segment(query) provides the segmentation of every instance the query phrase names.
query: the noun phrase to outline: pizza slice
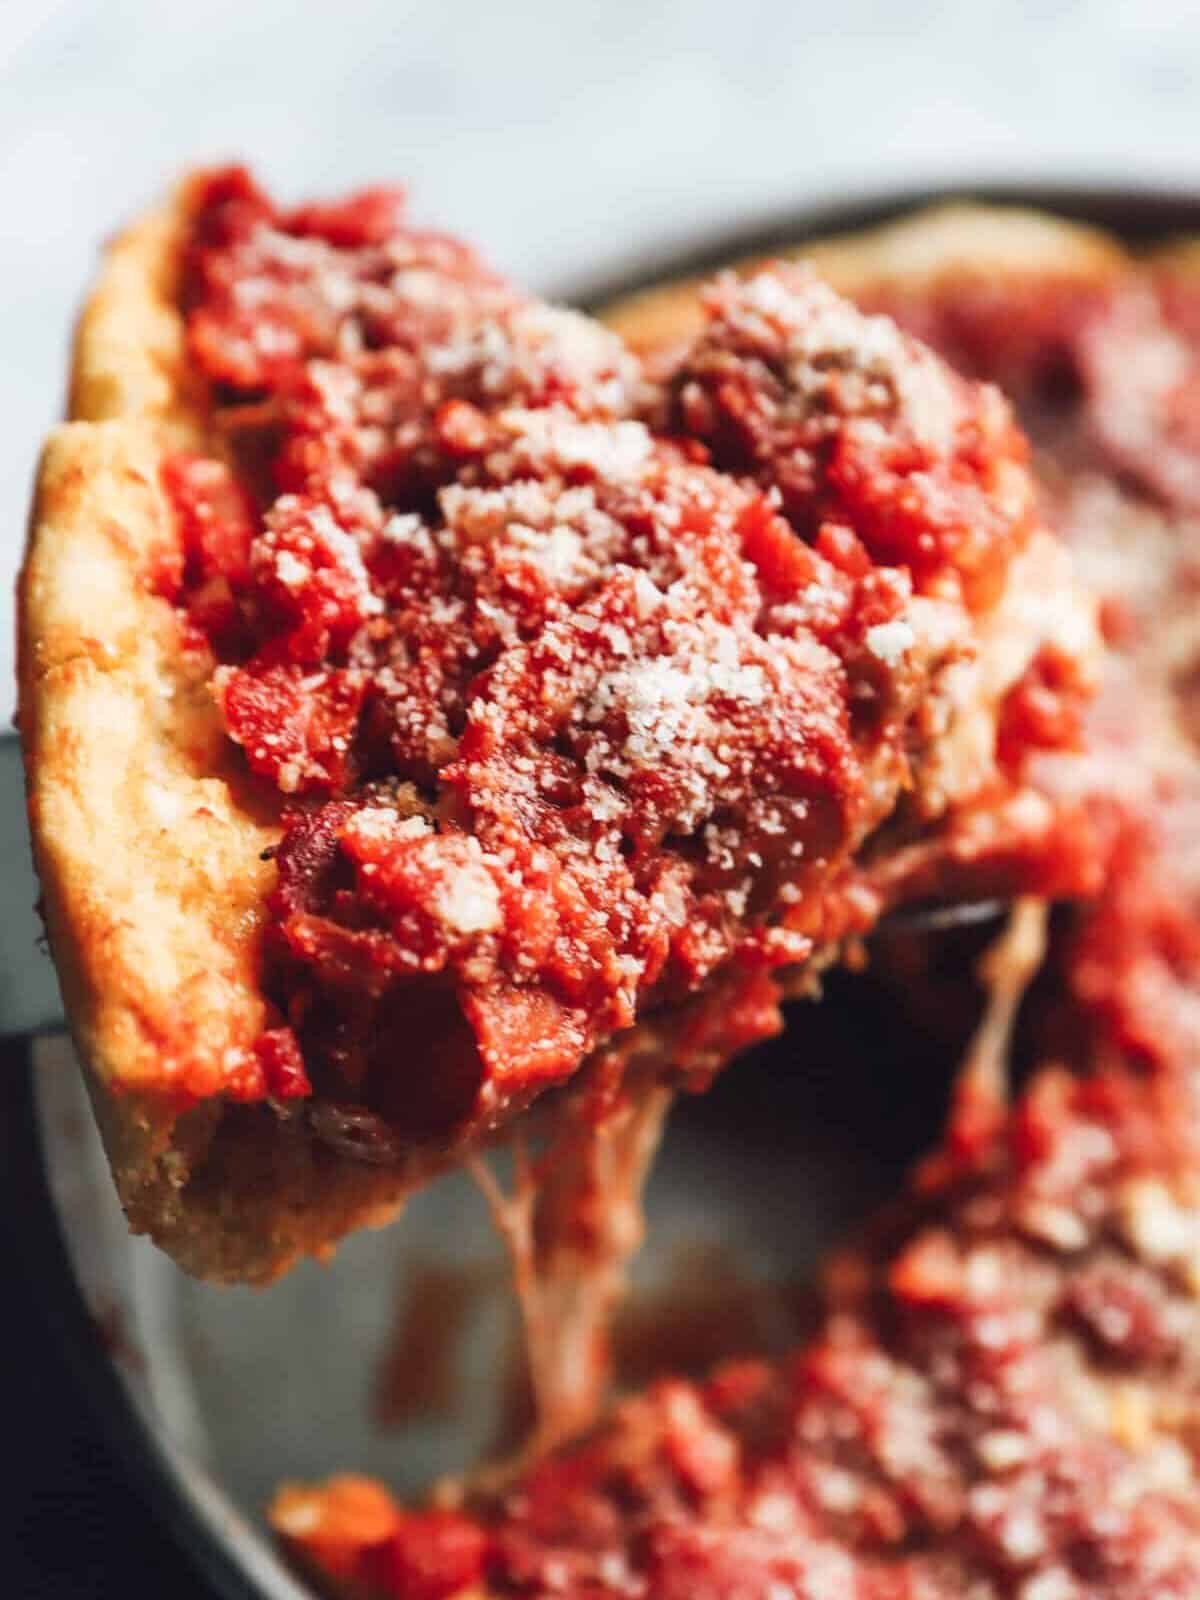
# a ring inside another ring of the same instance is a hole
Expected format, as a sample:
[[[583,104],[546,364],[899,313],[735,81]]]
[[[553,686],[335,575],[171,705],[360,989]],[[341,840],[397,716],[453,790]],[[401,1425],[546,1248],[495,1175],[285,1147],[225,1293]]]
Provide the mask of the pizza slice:
[[[516,291],[460,242],[411,226],[393,190],[284,210],[238,169],[202,174],[115,244],[78,330],[68,422],[44,454],[20,596],[20,719],[45,923],[125,1211],[190,1272],[263,1282],[356,1227],[388,1219],[415,1186],[522,1125],[578,1147],[582,1130],[621,1125],[620,1171],[644,1166],[662,1086],[700,1086],[735,1053],[780,1027],[779,1005],[899,898],[1021,888],[1077,893],[1095,868],[1025,781],[1030,754],[1075,740],[1095,645],[1091,614],[1036,509],[1023,439],[997,390],[965,380],[883,317],[861,315],[805,271],[783,266],[711,290],[703,330],[670,364],[643,365],[610,330]],[[607,1160],[587,1133],[570,1215]]]

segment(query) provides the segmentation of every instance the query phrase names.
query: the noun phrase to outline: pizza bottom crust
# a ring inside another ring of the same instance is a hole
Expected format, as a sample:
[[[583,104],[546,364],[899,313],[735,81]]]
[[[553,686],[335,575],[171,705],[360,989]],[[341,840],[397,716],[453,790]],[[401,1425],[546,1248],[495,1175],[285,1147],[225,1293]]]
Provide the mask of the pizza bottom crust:
[[[281,1121],[269,1107],[204,1104],[184,1114],[171,1127],[170,1145],[149,1162],[138,1148],[143,1130],[153,1129],[154,1108],[131,1106],[107,1093],[91,1073],[85,1074],[97,1119],[131,1231],[149,1235],[186,1272],[212,1281],[267,1284],[305,1255],[328,1258],[342,1235],[360,1227],[378,1227],[392,1221],[419,1180],[405,1173],[351,1164],[315,1140],[302,1123]]]

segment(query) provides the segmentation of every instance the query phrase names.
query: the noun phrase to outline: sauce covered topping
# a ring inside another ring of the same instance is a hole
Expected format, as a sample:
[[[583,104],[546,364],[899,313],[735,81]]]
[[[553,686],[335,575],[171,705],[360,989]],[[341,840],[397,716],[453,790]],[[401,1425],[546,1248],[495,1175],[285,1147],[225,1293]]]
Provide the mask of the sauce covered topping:
[[[676,1005],[731,970],[755,986],[870,914],[844,887],[852,855],[912,788],[937,729],[920,708],[946,669],[971,651],[971,627],[1034,526],[1024,444],[997,392],[964,382],[882,318],[866,318],[809,278],[784,269],[714,291],[709,332],[657,390],[614,336],[586,318],[521,296],[457,242],[408,226],[397,194],[379,189],[338,205],[280,211],[236,169],[198,185],[182,283],[189,354],[208,391],[224,458],[173,457],[164,470],[182,541],[157,578],[215,661],[212,683],[228,733],[284,809],[267,943],[267,985],[319,1098],[366,1107],[408,1137],[453,1142],[496,1124],[646,1013]],[[1061,741],[1061,731],[1027,716],[1014,739]]]
[[[903,564],[923,591],[961,596],[978,605],[994,598],[1028,517],[1032,488],[1024,471],[1025,445],[999,392],[985,388],[964,406],[967,387],[940,359],[883,315],[866,316],[798,266],[759,273],[746,282],[723,278],[705,296],[708,326],[667,382],[668,423],[705,442],[716,465],[774,487],[793,526],[806,533],[831,516],[851,525],[875,563]]]

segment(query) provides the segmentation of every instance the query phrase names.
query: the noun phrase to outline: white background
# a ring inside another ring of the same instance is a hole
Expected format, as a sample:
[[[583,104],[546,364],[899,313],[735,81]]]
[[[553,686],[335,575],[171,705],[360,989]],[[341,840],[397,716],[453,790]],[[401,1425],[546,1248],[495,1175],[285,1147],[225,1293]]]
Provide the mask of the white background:
[[[11,707],[11,590],[38,441],[59,410],[69,326],[103,237],[191,164],[242,155],[289,198],[381,178],[407,178],[422,217],[471,234],[497,261],[536,286],[561,292],[741,220],[759,219],[808,199],[931,181],[1005,177],[1116,179],[1200,185],[1200,6],[1189,0],[1097,0],[1041,5],[1022,0],[631,0],[572,5],[569,0],[320,0],[47,0],[0,0],[0,559],[4,567],[0,630],[1,715]]]

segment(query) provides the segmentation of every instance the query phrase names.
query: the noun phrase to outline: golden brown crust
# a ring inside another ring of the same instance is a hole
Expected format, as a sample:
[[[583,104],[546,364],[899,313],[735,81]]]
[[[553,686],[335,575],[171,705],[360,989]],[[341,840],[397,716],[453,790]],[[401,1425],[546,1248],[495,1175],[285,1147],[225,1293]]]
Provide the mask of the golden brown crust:
[[[182,320],[175,305],[178,252],[189,202],[187,188],[181,188],[172,204],[155,211],[115,239],[106,252],[102,272],[80,318],[74,346],[68,408],[72,419],[95,422],[149,417],[194,432],[199,418],[187,401]]]
[[[260,856],[278,834],[275,817],[245,780],[218,720],[202,662],[180,648],[178,614],[151,588],[154,565],[177,535],[158,480],[164,451],[203,438],[203,415],[188,399],[182,356],[182,322],[174,301],[174,261],[188,201],[182,192],[174,206],[149,218],[115,243],[79,327],[70,389],[73,421],[53,431],[41,460],[19,603],[20,713],[32,833],[49,937],[70,1019],[123,1202],[135,1229],[149,1232],[192,1272],[239,1279],[272,1277],[301,1252],[322,1250],[342,1232],[394,1209],[402,1191],[400,1175],[338,1163],[266,1108],[240,1108],[202,1097],[220,1086],[230,1052],[251,1045],[267,1014],[258,979],[258,934],[273,870]]]
[[[1152,263],[1180,277],[1200,274],[1200,238],[1181,237],[1162,244],[1151,252],[1149,259]]]
[[[189,203],[186,192],[115,242],[79,326],[70,390],[73,421],[54,431],[43,456],[20,595],[19,650],[20,712],[33,836],[49,934],[67,1009],[123,1203],[135,1230],[148,1232],[190,1272],[232,1280],[268,1280],[305,1253],[323,1253],[345,1232],[395,1214],[413,1174],[341,1161],[268,1108],[229,1105],[217,1094],[181,1112],[180,1087],[213,1095],[229,1053],[252,1042],[266,1015],[257,975],[261,906],[274,871],[260,853],[277,835],[274,816],[243,778],[236,755],[221,733],[201,668],[179,649],[178,618],[148,583],[159,553],[177,536],[158,482],[162,455],[180,442],[205,443],[204,414],[189,391],[175,291],[176,257]],[[1100,235],[1041,217],[959,209],[932,213],[874,235],[804,249],[843,289],[883,276],[936,274],[950,269],[1111,271],[1121,252]],[[676,340],[695,315],[694,283],[635,297],[610,309],[608,320],[640,348]]]
[[[963,274],[1018,276],[1048,273],[1097,278],[1118,269],[1128,260],[1122,247],[1102,231],[1029,210],[955,203],[931,208],[891,224],[811,242],[775,253],[771,259],[808,260],[838,291],[853,296],[883,282],[919,288]],[[697,292],[705,279],[691,276],[623,298],[603,307],[598,314],[640,354],[677,345],[693,335],[702,324]],[[739,272],[750,272],[768,259],[760,256],[731,263]]]

